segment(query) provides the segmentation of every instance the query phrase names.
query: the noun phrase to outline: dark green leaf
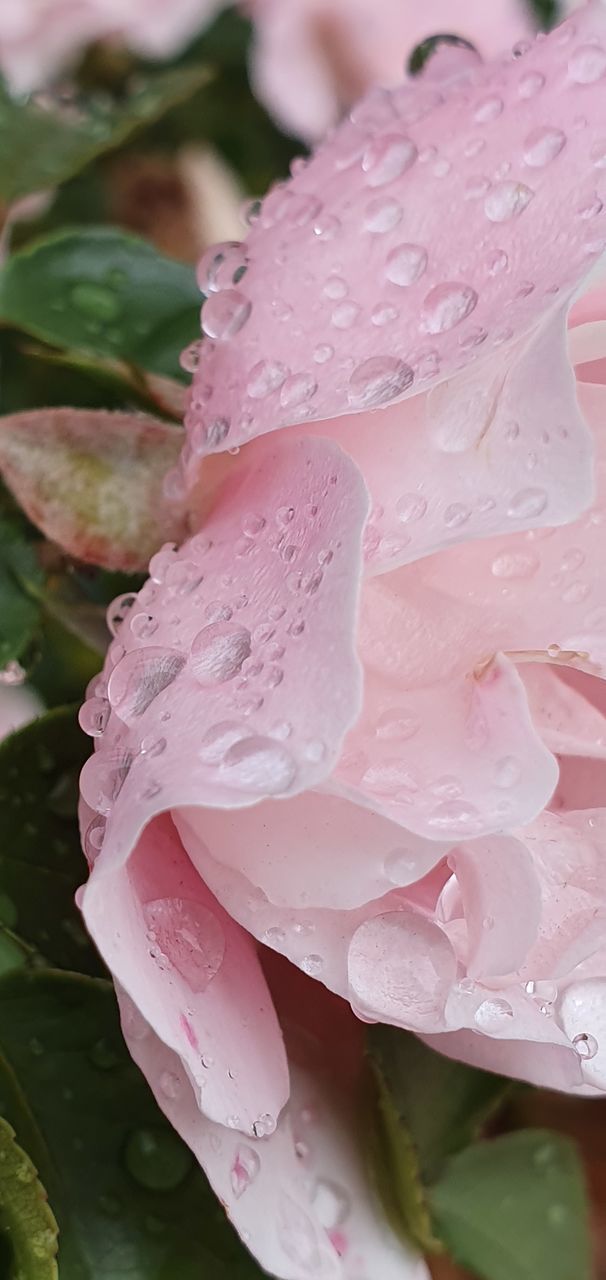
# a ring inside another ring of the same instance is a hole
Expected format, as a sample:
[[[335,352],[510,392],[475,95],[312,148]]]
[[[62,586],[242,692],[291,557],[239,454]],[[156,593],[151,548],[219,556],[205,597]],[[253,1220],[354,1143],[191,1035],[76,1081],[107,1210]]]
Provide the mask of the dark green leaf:
[[[11,974],[0,981],[0,1104],[25,1149],[36,1162],[60,1226],[60,1280],[262,1280],[260,1271],[238,1242],[190,1154],[163,1119],[140,1073],[131,1061],[122,1040],[113,991],[107,984],[62,973]]]
[[[85,167],[92,159],[121,145],[136,131],[163,115],[169,108],[191,96],[208,78],[208,68],[198,65],[173,70],[149,73],[139,78],[133,90],[119,101],[107,95],[66,97],[51,93],[38,96],[37,100],[19,100],[12,98],[4,87],[0,85],[0,198],[8,202],[36,191],[55,187]]]
[[[61,233],[35,243],[11,257],[0,274],[0,319],[50,344],[96,356],[121,360],[158,374],[184,379],[178,360],[182,349],[200,335],[199,315],[201,300],[193,269],[162,256],[147,242],[108,227]]]
[[[57,1226],[46,1199],[46,1194],[37,1177],[36,1169],[27,1155],[17,1144],[11,1126],[0,1117],[0,1238],[4,1238],[11,1260],[10,1274],[22,1280],[57,1280],[58,1274],[56,1261],[57,1245]]]
[[[4,923],[55,965],[89,973],[102,971],[101,962],[85,934],[73,903],[75,889],[85,880],[86,866],[81,849],[76,815],[79,771],[89,753],[89,744],[77,723],[75,711],[69,708],[47,714],[0,743],[0,893],[11,918],[4,917]]]
[[[437,1231],[456,1260],[487,1280],[590,1280],[591,1270],[587,1207],[581,1165],[574,1146],[568,1140],[548,1132],[526,1130],[472,1146],[452,1159],[430,1196]]]
[[[19,521],[0,515],[0,669],[4,668],[9,662],[21,658],[35,637],[40,618],[40,609],[37,596],[43,581],[43,576],[33,548],[25,536]]]
[[[447,1157],[468,1144],[504,1095],[509,1084],[499,1078],[450,1060],[432,1051],[413,1035],[391,1027],[377,1025],[368,1031],[368,1047],[376,1088],[370,1135],[370,1159],[378,1190],[393,1227],[428,1252],[441,1248],[432,1223],[427,1190],[435,1181]]]
[[[369,1031],[368,1044],[374,1070],[386,1088],[402,1126],[408,1131],[416,1153],[422,1183],[429,1184],[436,1180],[445,1159],[463,1148],[476,1137],[490,1114],[504,1097],[510,1083],[495,1075],[481,1071],[450,1059],[430,1049],[414,1035],[387,1026],[376,1026]]]

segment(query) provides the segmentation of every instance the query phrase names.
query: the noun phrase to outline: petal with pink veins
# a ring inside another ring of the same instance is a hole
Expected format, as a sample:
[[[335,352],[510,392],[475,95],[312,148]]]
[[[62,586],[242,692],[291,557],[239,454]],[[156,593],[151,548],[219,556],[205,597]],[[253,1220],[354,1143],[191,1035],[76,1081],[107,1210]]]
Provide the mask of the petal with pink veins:
[[[80,900],[86,924],[112,974],[166,1048],[179,1056],[201,1110],[210,1119],[252,1135],[271,1116],[274,1124],[288,1096],[288,1073],[280,1029],[252,940],[219,905],[185,854],[170,817],[164,814],[149,824],[126,864],[109,849],[102,850]]]
[[[283,1280],[358,1280],[429,1280],[425,1263],[393,1235],[376,1196],[356,1134],[363,1058],[361,1044],[350,1014],[335,1001],[323,1017],[321,989],[313,984],[313,1001],[321,1000],[314,1024],[300,1026],[301,995],[289,996],[284,1009],[293,1027],[289,1028],[292,1088],[291,1099],[274,1132],[262,1138],[243,1141],[242,1136],[205,1118],[198,1109],[190,1082],[177,1056],[141,1025],[136,1037],[130,1032],[128,1014],[122,1025],[133,1057],[143,1071],[162,1110],[193,1151],[241,1237],[265,1271]],[[342,1064],[334,1040],[340,1035]]]
[[[298,422],[318,421],[386,406],[449,379],[474,364],[492,385],[498,351],[504,379],[520,356],[520,340],[532,340],[554,312],[562,310],[605,246],[604,172],[594,165],[594,148],[603,131],[606,11],[592,2],[570,22],[515,57],[498,61],[444,85],[421,78],[380,96],[370,95],[289,182],[271,190],[241,252],[210,254],[200,269],[201,286],[210,295],[203,312],[204,343],[187,416],[190,445],[188,476],[195,483],[200,453],[232,448],[255,436]]]

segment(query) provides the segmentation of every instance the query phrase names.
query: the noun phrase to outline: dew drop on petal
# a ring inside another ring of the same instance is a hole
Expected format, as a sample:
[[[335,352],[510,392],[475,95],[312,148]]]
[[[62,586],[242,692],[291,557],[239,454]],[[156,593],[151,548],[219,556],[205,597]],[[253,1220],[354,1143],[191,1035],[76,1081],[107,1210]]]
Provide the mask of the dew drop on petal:
[[[255,1180],[259,1172],[261,1163],[258,1153],[250,1146],[241,1146],[237,1149],[230,1173],[230,1179],[232,1190],[237,1200],[245,1193]]]
[[[243,328],[250,316],[252,309],[252,304],[239,290],[232,289],[209,295],[202,311],[202,328],[206,335],[219,341],[227,341],[235,336]]]
[[[191,647],[191,664],[193,673],[197,681],[203,685],[216,685],[232,679],[239,673],[245,660],[251,655],[251,633],[244,627],[229,621],[218,621],[206,625],[196,636]]]
[[[380,356],[367,359],[358,364],[350,378],[348,392],[349,403],[356,408],[368,408],[392,402],[407,391],[414,379],[413,369],[396,357]]]
[[[413,165],[417,157],[417,149],[410,139],[397,134],[387,134],[374,139],[365,150],[362,161],[362,167],[370,187],[380,187],[386,185],[399,178]]]
[[[587,1033],[581,1033],[574,1037],[572,1043],[579,1058],[588,1061],[592,1060],[598,1053],[599,1046],[595,1037]]]
[[[428,258],[427,251],[420,245],[408,243],[397,245],[389,254],[386,263],[386,277],[393,284],[403,287],[411,286],[418,281],[427,269]]]
[[[204,992],[221,967],[225,951],[225,937],[221,926],[214,914],[200,903],[179,898],[162,898],[144,904],[143,913],[152,955],[162,969],[172,968],[176,970],[195,994]]]
[[[222,775],[225,782],[259,794],[279,794],[287,790],[296,778],[296,766],[293,758],[285,748],[273,739],[259,735],[252,735],[241,739],[228,748],[223,759]]]
[[[529,167],[538,168],[544,167],[552,162],[562,151],[567,141],[565,133],[561,130],[544,126],[533,130],[526,139],[524,145],[524,161]]]
[[[490,221],[497,223],[506,222],[520,215],[534,197],[534,192],[525,184],[509,180],[501,183],[493,188],[487,196],[484,205],[486,215]]]
[[[509,1021],[513,1018],[513,1008],[506,1000],[498,998],[490,998],[482,1002],[475,1013],[475,1022],[478,1029],[488,1034],[496,1033],[507,1029]]]
[[[457,326],[473,312],[478,302],[478,295],[472,287],[463,283],[449,282],[435,286],[424,299],[421,328],[425,333],[438,334],[451,330]]]

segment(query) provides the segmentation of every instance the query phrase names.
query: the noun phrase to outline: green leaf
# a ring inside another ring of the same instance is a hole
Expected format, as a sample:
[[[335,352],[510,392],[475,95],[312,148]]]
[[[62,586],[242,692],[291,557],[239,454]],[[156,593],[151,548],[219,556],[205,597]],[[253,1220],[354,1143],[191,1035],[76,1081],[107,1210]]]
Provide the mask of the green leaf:
[[[377,1025],[369,1030],[368,1047],[374,1070],[388,1092],[399,1120],[409,1133],[415,1150],[420,1177],[425,1184],[434,1183],[446,1158],[469,1144],[478,1134],[493,1110],[503,1099],[511,1084],[501,1077],[481,1071],[436,1053],[415,1036],[391,1027]]]
[[[106,94],[88,97],[80,95],[66,101],[58,94],[48,93],[26,101],[13,98],[0,83],[0,198],[8,202],[40,190],[55,187],[82,169],[95,158],[122,145],[133,133],[162,116],[170,108],[186,100],[209,80],[207,66],[197,65],[138,76],[136,86],[128,95],[118,100]]]
[[[9,662],[21,658],[34,639],[40,620],[40,608],[36,596],[44,579],[34,549],[25,536],[19,521],[0,515],[0,669],[4,668]]]
[[[11,1257],[10,1275],[23,1280],[57,1280],[58,1274],[56,1261],[57,1243],[57,1225],[46,1200],[46,1194],[37,1177],[36,1169],[27,1155],[16,1143],[14,1131],[4,1119],[0,1118],[0,1239],[4,1239]]]
[[[89,745],[77,722],[75,710],[70,708],[50,712],[0,743],[0,908],[3,922],[54,965],[91,973],[103,972],[101,962],[82,928],[73,903],[75,890],[86,877],[86,866],[80,843],[77,820],[78,773],[89,753]]]
[[[114,993],[108,984],[72,975],[41,972],[12,974],[0,980],[0,1106],[39,1168],[60,1227],[60,1280],[263,1280],[258,1268],[239,1243],[188,1150],[163,1119],[141,1075],[130,1059],[121,1036]]]
[[[591,1268],[587,1205],[580,1161],[572,1142],[548,1132],[526,1130],[473,1146],[453,1158],[430,1195],[437,1230],[456,1261],[488,1280],[590,1280]]]
[[[201,298],[192,268],[162,256],[147,242],[107,227],[88,230],[63,232],[38,241],[10,257],[0,275],[0,319],[45,342],[98,357],[121,360],[154,373],[184,380],[178,357],[185,346],[200,336],[199,317]]]

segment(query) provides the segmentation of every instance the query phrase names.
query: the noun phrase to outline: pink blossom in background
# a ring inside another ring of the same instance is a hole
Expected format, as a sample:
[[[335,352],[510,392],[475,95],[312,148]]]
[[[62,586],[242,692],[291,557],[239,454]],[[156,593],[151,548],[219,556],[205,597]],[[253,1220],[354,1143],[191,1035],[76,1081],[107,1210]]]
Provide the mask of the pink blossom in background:
[[[421,79],[368,95],[307,165],[268,194],[243,245],[219,245],[199,266],[205,301],[181,467],[168,481],[200,511],[191,540],[157,553],[140,596],[112,609],[113,642],[80,716],[97,749],[82,772],[82,829],[91,875],[80,897],[85,921],[117,983],[126,1040],[164,1111],[195,1152],[238,1230],[263,1267],[283,1280],[424,1277],[426,1268],[393,1237],[368,1182],[353,1123],[362,1073],[358,1018],[413,1030],[450,1055],[573,1093],[606,1092],[605,686],[606,306],[599,283],[570,306],[606,248],[606,9],[592,3],[552,35],[493,64],[438,55]]]
[[[27,686],[17,683],[7,683],[0,679],[0,741],[11,733],[26,725],[43,711],[42,702],[34,690]]]
[[[211,19],[222,5],[222,0],[154,0],[32,0],[3,0],[0,9],[0,68],[13,92],[26,93],[43,86],[68,67],[71,61],[80,57],[87,45],[101,39],[117,38],[126,42],[133,51],[146,57],[169,59]]]
[[[253,84],[259,97],[285,129],[311,142],[320,138],[370,86],[392,87],[400,83],[409,57],[415,47],[431,36],[448,33],[473,42],[484,57],[494,57],[532,32],[529,6],[522,0],[382,0],[242,0],[254,20],[255,31],[251,66]]]

